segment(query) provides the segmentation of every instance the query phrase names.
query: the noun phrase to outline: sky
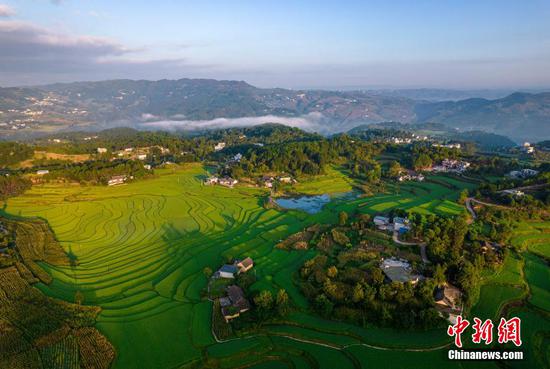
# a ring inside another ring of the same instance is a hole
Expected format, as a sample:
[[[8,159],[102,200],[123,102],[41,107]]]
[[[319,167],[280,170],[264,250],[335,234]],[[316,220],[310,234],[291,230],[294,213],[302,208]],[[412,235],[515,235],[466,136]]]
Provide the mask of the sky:
[[[309,88],[393,88],[510,89],[550,87],[550,0],[451,0],[334,1],[286,0],[269,1],[209,0],[196,1],[178,0],[134,1],[120,0],[0,0],[0,86],[34,85],[47,83],[125,78],[136,79],[152,79],[205,78],[243,80],[260,87]]]

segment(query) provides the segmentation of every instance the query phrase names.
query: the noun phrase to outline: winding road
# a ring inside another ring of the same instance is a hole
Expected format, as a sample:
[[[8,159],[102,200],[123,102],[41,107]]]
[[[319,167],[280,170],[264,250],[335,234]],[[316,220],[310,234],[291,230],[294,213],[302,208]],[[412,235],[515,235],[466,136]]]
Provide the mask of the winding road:
[[[420,252],[422,260],[423,263],[426,264],[430,263],[430,262],[427,256],[426,248],[427,244],[424,242],[407,242],[399,240],[398,236],[399,232],[394,230],[392,238],[395,243],[406,246],[419,246],[420,248]]]

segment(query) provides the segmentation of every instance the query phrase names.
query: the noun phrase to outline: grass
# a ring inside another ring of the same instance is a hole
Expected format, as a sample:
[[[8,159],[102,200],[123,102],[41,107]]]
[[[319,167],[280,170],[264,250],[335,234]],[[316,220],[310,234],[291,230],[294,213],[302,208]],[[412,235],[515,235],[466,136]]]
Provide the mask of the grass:
[[[423,354],[401,351],[405,347],[429,348],[449,342],[443,330],[423,332],[402,332],[370,326],[366,328],[324,320],[308,313],[308,303],[292,280],[292,276],[314,251],[290,252],[273,248],[280,240],[314,223],[336,222],[338,211],[358,212],[373,214],[395,208],[455,216],[465,209],[454,202],[462,188],[470,188],[474,185],[441,175],[423,183],[387,184],[385,194],[330,203],[320,213],[308,215],[298,211],[280,211],[263,208],[261,198],[267,194],[265,189],[237,187],[233,189],[202,185],[201,179],[208,174],[200,164],[190,164],[183,167],[157,171],[157,178],[115,187],[86,187],[58,184],[36,185],[23,196],[10,199],[5,209],[8,214],[47,219],[62,247],[76,260],[77,266],[56,266],[42,264],[54,279],[51,285],[37,285],[47,295],[73,302],[77,290],[84,295],[84,303],[102,306],[97,326],[115,346],[118,354],[113,368],[170,368],[206,358],[217,360],[222,368],[240,365],[243,353],[251,353],[249,364],[259,367],[354,367],[365,358],[379,364],[398,367],[409,359],[413,366]],[[252,289],[286,289],[295,307],[302,311],[289,317],[289,324],[268,327],[259,337],[243,338],[225,343],[215,343],[210,335],[211,303],[200,296],[208,282],[202,273],[205,266],[215,270],[229,257],[253,257],[258,281]],[[351,182],[338,168],[328,168],[327,175],[299,183],[296,188],[305,193],[345,192],[351,188]],[[342,346],[349,343],[363,343],[391,348],[387,351],[362,348],[339,350],[282,337],[285,333],[289,335]],[[440,355],[433,352],[423,357],[433,360]],[[269,353],[271,360],[263,359],[259,351]],[[442,366],[442,361],[434,361],[434,367]],[[502,277],[513,281],[514,275]],[[377,361],[371,358],[382,354]]]

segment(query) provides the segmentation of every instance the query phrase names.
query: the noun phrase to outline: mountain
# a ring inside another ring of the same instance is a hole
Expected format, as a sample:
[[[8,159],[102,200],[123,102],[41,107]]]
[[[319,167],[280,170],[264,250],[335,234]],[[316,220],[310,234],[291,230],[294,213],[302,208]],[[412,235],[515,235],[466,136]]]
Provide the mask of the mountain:
[[[417,120],[443,123],[452,127],[464,130],[481,130],[505,135],[518,140],[530,140],[534,141],[550,137],[550,92],[537,94],[521,93],[514,93],[501,99],[491,100],[476,98],[452,102],[422,103],[418,104],[415,110]]]
[[[400,96],[386,96],[380,92],[270,89],[258,88],[241,81],[221,81],[204,79],[154,80],[114,80],[98,82],[81,82],[21,88],[0,88],[0,138],[74,130],[96,130],[124,126],[146,129],[172,128],[181,129],[204,129],[254,125],[268,122],[286,124],[321,133],[343,132],[359,125],[390,121],[406,123],[433,122],[464,130],[480,130],[508,135],[516,140],[550,138],[550,94],[515,93],[502,99],[490,100],[480,98],[439,102],[420,101]]]

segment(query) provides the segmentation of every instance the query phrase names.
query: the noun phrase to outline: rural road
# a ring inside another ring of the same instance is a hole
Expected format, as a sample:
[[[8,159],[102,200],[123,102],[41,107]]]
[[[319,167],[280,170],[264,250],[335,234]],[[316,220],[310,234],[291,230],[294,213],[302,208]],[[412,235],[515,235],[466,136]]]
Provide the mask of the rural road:
[[[427,257],[426,248],[426,243],[424,242],[420,243],[416,242],[407,242],[399,240],[397,231],[393,231],[393,241],[398,244],[406,246],[420,246],[420,250],[422,261],[425,264],[431,263]]]
[[[465,204],[466,207],[468,211],[471,215],[473,220],[477,219],[477,215],[474,210],[471,203],[475,203],[487,206],[493,207],[497,207],[505,209],[508,209],[508,207],[501,205],[484,202],[470,197],[466,199]],[[471,223],[471,222],[472,221],[468,222]]]

